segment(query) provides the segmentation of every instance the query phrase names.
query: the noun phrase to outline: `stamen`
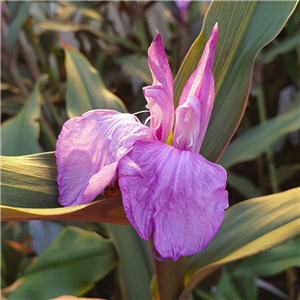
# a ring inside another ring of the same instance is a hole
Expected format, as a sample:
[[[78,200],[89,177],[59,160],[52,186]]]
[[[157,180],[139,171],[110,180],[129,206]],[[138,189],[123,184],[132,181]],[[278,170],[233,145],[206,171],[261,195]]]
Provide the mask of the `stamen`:
[[[184,134],[183,130],[182,130],[179,135],[178,137],[177,135],[176,142],[178,145],[180,140],[184,135]]]
[[[144,124],[146,127],[147,122],[153,118],[156,117],[158,117],[158,121],[159,121],[156,127],[152,129],[154,130],[158,129],[160,126],[162,122],[162,120],[160,116],[158,115],[160,114],[152,113],[152,115],[151,115],[145,120]]]
[[[191,147],[193,144],[193,138],[191,134],[190,135],[190,144],[186,147]]]
[[[145,120],[144,124],[146,127],[147,122],[151,120],[154,116],[155,115],[151,115]]]
[[[134,113],[133,114],[133,115],[137,115],[143,113],[150,113],[150,111],[148,110],[144,110]]]

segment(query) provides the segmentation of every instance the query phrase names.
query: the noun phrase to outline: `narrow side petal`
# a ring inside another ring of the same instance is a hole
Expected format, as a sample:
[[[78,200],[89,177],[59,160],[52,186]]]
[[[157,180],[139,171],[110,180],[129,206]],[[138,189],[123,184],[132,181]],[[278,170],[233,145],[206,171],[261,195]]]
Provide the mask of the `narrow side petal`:
[[[125,212],[130,222],[142,238],[148,240],[153,230],[154,237],[154,247],[162,257],[176,260],[181,256],[192,255],[202,250],[215,235],[224,217],[224,211],[228,206],[228,195],[225,189],[226,183],[226,172],[221,166],[211,163],[198,154],[186,151],[181,151],[170,146],[157,141],[138,141],[131,152],[120,160],[118,169],[119,183],[121,190]]]
[[[166,142],[169,135],[172,129],[174,120],[173,88],[173,80],[169,64],[165,52],[160,34],[158,32],[148,51],[148,61],[153,80],[152,86],[144,87],[143,89],[144,95],[148,103],[146,107],[150,109],[151,117],[150,127],[155,130],[157,138],[161,141]]]
[[[173,146],[183,150],[189,150],[182,145],[186,142],[181,139],[181,142],[178,137],[183,135],[183,131],[187,131],[187,127],[190,131],[200,131],[196,134],[191,132],[189,138],[195,138],[192,142],[194,146],[192,151],[198,153],[202,144],[206,132],[213,107],[214,95],[214,78],[212,72],[212,68],[218,33],[218,25],[216,24],[213,29],[209,39],[206,45],[200,61],[197,67],[190,77],[185,86],[180,97],[179,105],[176,111],[176,119],[174,133]],[[184,106],[185,102],[189,102],[192,96],[199,100],[199,111],[202,118],[198,118],[199,113],[191,113],[189,117],[189,122],[185,121],[186,117],[183,113],[177,111],[177,110],[182,111],[181,107]]]
[[[151,129],[139,123],[137,119],[132,115],[128,114],[121,114],[115,111],[103,110],[94,110],[86,113],[79,117],[72,118],[65,123],[58,139],[55,153],[57,161],[58,173],[57,179],[59,192],[60,193],[59,200],[60,204],[66,206],[89,203],[109,184],[116,175],[116,171],[119,160],[130,151],[137,140],[147,137],[149,138],[151,133]]]

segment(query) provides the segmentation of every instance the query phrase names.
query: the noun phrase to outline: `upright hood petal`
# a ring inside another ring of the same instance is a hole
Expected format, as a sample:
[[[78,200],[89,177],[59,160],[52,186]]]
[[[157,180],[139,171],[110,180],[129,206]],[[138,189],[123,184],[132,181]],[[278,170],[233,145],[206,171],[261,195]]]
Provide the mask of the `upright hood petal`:
[[[60,193],[59,200],[60,204],[66,206],[89,203],[111,182],[115,175],[119,160],[130,151],[137,140],[150,137],[151,133],[151,129],[139,123],[137,119],[132,115],[128,114],[122,114],[114,111],[104,110],[94,110],[86,113],[79,117],[72,118],[65,123],[57,142],[57,147],[55,153],[57,160],[58,174],[57,178],[59,193]]]
[[[201,59],[197,67],[190,77],[185,86],[180,97],[178,108],[176,110],[176,117],[173,141],[172,145],[179,149],[192,151],[198,153],[202,144],[208,125],[213,107],[214,95],[214,78],[212,72],[212,68],[218,33],[218,25],[216,24],[213,29],[209,39],[206,45]]]
[[[158,32],[148,51],[148,62],[152,74],[153,82],[152,86],[148,86],[143,88],[144,95],[148,103],[146,107],[150,109],[151,119],[150,127],[154,130],[158,139],[163,142],[166,142],[173,126],[174,118],[173,89],[173,81],[170,68],[164,49],[161,37]]]
[[[148,240],[153,230],[155,248],[162,257],[176,260],[181,256],[191,255],[202,250],[215,235],[224,217],[224,211],[228,206],[228,195],[225,189],[226,183],[226,172],[221,166],[211,163],[198,154],[186,151],[181,151],[158,141],[138,141],[131,152],[120,160],[118,169],[119,183],[121,190],[125,212],[130,222],[143,239]]]

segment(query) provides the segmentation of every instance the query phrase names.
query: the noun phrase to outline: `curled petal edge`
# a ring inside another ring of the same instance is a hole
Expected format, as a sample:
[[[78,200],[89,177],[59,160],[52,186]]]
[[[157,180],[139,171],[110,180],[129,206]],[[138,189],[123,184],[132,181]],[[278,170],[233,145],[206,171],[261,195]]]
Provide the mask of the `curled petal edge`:
[[[94,110],[86,113],[79,117],[72,118],[65,123],[58,139],[55,153],[56,157],[58,174],[57,178],[59,193],[59,201],[61,205],[66,206],[90,203],[115,177],[119,160],[130,151],[137,140],[144,139],[155,139],[151,129],[139,123],[135,116],[128,114],[122,114],[114,111],[106,110]]]

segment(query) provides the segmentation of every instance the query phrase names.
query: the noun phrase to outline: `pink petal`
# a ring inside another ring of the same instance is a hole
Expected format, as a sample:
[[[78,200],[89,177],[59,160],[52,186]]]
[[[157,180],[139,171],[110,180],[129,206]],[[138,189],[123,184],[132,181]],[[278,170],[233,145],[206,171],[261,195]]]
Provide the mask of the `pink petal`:
[[[120,160],[118,169],[119,183],[122,194],[124,208],[129,221],[143,239],[148,240],[153,229],[154,239],[154,246],[162,257],[176,260],[181,256],[191,255],[202,250],[215,235],[224,217],[224,211],[228,206],[228,195],[225,189],[226,181],[226,172],[221,166],[211,163],[198,154],[186,151],[181,151],[158,141],[138,141],[131,152]]]
[[[213,29],[209,39],[206,45],[201,59],[197,67],[190,77],[185,86],[180,97],[178,108],[176,110],[176,119],[174,131],[173,144],[174,147],[184,150],[188,150],[199,153],[207,128],[213,107],[214,95],[214,80],[212,72],[213,60],[216,46],[218,31],[218,25],[216,24]],[[192,110],[186,110],[185,108],[191,106],[191,100],[194,104]],[[194,103],[197,98],[198,100],[198,104]],[[194,147],[186,147],[191,144]],[[188,139],[191,143],[186,143]],[[183,135],[186,138],[182,138]]]
[[[157,137],[160,141],[166,142],[173,126],[174,118],[173,91],[173,81],[170,68],[164,49],[161,37],[158,32],[148,51],[148,62],[152,74],[153,82],[152,86],[148,86],[143,88],[144,95],[148,103],[146,107],[150,109],[151,119],[150,127],[154,129]]]
[[[201,107],[200,102],[198,98],[194,96],[189,96],[185,102],[176,109],[176,114],[175,133],[172,141],[172,145],[177,149],[189,151],[198,153],[202,142],[200,135],[201,135],[201,129],[198,122],[202,119],[201,111]]]
[[[138,140],[149,136],[151,129],[139,123],[137,119],[132,115],[128,114],[121,114],[115,111],[103,110],[94,110],[86,113],[79,117],[72,118],[65,123],[57,142],[56,154],[58,171],[57,181],[60,194],[59,199],[60,204],[66,206],[89,203],[112,181],[116,174],[117,165],[119,160],[131,150],[134,143]]]
[[[180,11],[181,17],[184,20],[186,17],[186,13],[188,6],[191,1],[187,0],[175,0],[175,4],[176,4]]]

